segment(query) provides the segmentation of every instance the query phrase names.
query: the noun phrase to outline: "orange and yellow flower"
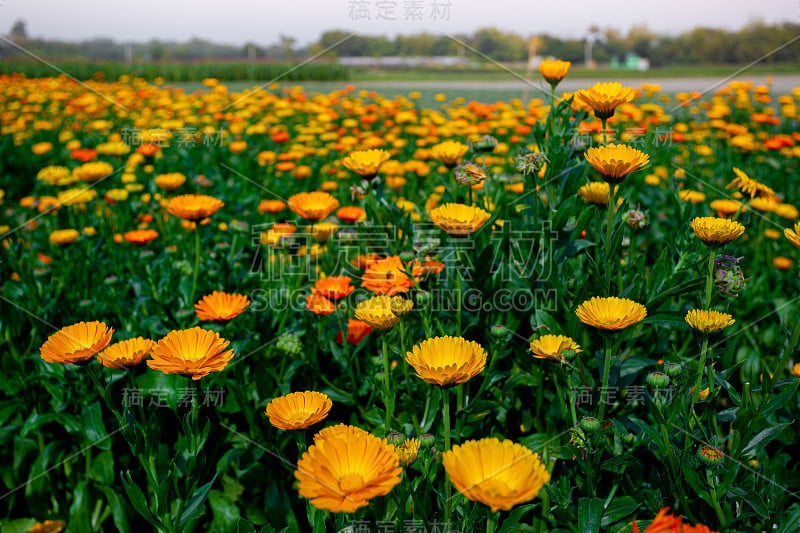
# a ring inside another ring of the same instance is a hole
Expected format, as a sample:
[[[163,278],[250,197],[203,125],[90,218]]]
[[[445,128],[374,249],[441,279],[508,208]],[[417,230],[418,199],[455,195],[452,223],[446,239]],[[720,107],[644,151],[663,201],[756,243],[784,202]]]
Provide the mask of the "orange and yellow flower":
[[[392,156],[388,151],[379,149],[373,149],[371,150],[355,151],[342,159],[342,164],[347,168],[365,178],[374,177],[377,173],[383,163],[387,161]]]
[[[614,331],[623,329],[642,321],[648,315],[645,306],[629,299],[614,297],[594,297],[584,302],[576,309],[576,314],[583,323],[599,329]]]
[[[205,195],[188,194],[174,197],[170,200],[167,206],[169,213],[185,220],[195,221],[204,219],[212,215],[224,206],[224,202],[214,197]]]
[[[356,319],[360,320],[377,330],[386,330],[398,323],[400,319],[392,310],[391,296],[383,295],[378,295],[361,302],[356,306],[354,314]]]
[[[710,248],[716,248],[721,246],[734,240],[743,234],[745,229],[743,225],[737,221],[733,220],[713,217],[696,217],[691,221],[691,226],[696,236],[705,244]]]
[[[612,116],[619,105],[632,101],[636,96],[636,92],[633,88],[627,87],[623,87],[621,83],[617,82],[598,82],[586,89],[578,91],[576,95],[576,99],[582,102],[593,110],[596,117],[602,120],[606,120]]]
[[[430,211],[429,216],[434,224],[451,235],[468,235],[480,229],[491,217],[490,213],[479,207],[455,203],[447,203]]]
[[[279,429],[290,430],[304,429],[325,419],[328,415],[332,406],[332,402],[326,394],[314,391],[294,392],[287,395],[275,398],[267,405],[266,413],[271,425]]]
[[[157,231],[150,229],[144,229],[142,230],[135,230],[129,231],[123,234],[123,238],[128,242],[135,245],[140,246],[144,245],[152,241],[160,235]]]
[[[351,277],[342,275],[344,276],[333,276],[319,279],[311,290],[315,293],[319,294],[331,300],[336,300],[347,297],[356,289],[351,283]]]
[[[106,347],[109,343],[114,331],[102,322],[95,321],[91,322],[80,322],[63,328],[50,336],[40,349],[40,354],[43,360],[52,363],[80,363],[89,360]]]
[[[362,276],[362,282],[361,286],[377,294],[383,294],[391,296],[408,291],[414,286],[414,282],[407,274],[404,269],[404,265],[398,256],[392,256],[370,262]]]
[[[295,476],[299,482],[298,489],[301,496],[308,498],[314,507],[331,511],[351,513],[369,504],[370,499],[388,494],[401,480],[402,469],[394,446],[379,438],[369,434],[355,433],[340,433],[321,440],[310,447],[303,455],[299,462]]]
[[[405,361],[412,366],[416,372],[417,376],[425,382],[442,386],[447,386],[465,382],[484,370],[488,353],[476,342],[459,337],[445,336],[430,338],[414,346],[406,355]]]
[[[339,206],[339,201],[330,194],[323,191],[315,191],[311,192],[304,192],[293,195],[288,200],[288,205],[291,210],[299,216],[308,220],[321,220],[325,218]]]
[[[623,144],[610,144],[602,146],[589,148],[585,154],[586,160],[598,171],[605,182],[612,184],[619,184],[631,173],[641,169],[649,163],[649,156],[639,150]]]
[[[228,321],[244,312],[251,303],[246,295],[215,291],[210,294],[205,296],[199,301],[194,306],[196,314],[199,320],[208,321]]]
[[[557,86],[563,78],[567,75],[572,62],[559,60],[544,60],[539,63],[538,69],[543,78],[553,87]]]
[[[580,346],[571,338],[566,336],[548,334],[531,341],[530,348],[535,358],[539,358],[563,360],[565,350],[571,350],[576,353],[581,352]]]
[[[233,350],[226,350],[230,342],[220,337],[218,333],[197,327],[183,330],[173,330],[158,342],[152,353],[152,359],[147,361],[148,366],[155,370],[159,370],[167,374],[180,374],[198,380],[212,372],[218,372],[224,369],[234,354]]]
[[[488,438],[479,440],[468,441],[461,445],[457,445],[442,454],[442,463],[450,480],[461,494],[470,500],[479,502],[490,507],[491,511],[509,510],[515,505],[529,501],[536,497],[542,488],[550,479],[550,475],[538,455],[526,447],[508,440],[501,441],[495,438]]]
[[[139,364],[147,358],[156,344],[154,341],[140,337],[136,338],[120,341],[109,346],[101,353],[98,356],[98,361],[108,368],[121,369],[125,370],[130,368]]]

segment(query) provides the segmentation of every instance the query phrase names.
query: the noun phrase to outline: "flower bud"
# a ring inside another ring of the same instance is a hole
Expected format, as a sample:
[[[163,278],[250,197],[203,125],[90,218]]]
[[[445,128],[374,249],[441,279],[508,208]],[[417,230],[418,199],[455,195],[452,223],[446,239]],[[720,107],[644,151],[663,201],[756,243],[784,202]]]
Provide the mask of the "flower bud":
[[[646,380],[647,384],[651,387],[657,389],[662,389],[667,387],[670,383],[670,379],[668,375],[663,372],[657,371],[651,373],[647,375]]]
[[[302,351],[302,343],[296,334],[288,333],[284,333],[279,336],[276,343],[277,348],[286,355],[295,356],[299,355]]]
[[[710,446],[703,446],[698,450],[697,455],[701,462],[707,466],[716,466],[720,464],[724,461],[724,453],[717,448]]]
[[[664,366],[664,371],[671,379],[680,375],[682,371],[682,365],[678,363],[666,363]]]
[[[625,224],[629,227],[633,229],[641,229],[649,225],[649,216],[645,213],[641,211],[637,210],[630,210],[624,214],[623,217]]]
[[[496,339],[506,341],[510,339],[511,333],[508,328],[501,324],[496,324],[491,327],[490,330],[491,335]]]
[[[431,434],[427,433],[420,435],[419,440],[422,446],[427,448],[433,446],[435,443],[435,436]]]
[[[514,161],[515,169],[520,173],[526,176],[532,176],[538,173],[547,161],[546,155],[540,152],[526,152],[517,155]]]
[[[479,140],[470,143],[473,151],[478,152],[491,152],[495,149],[498,144],[498,140],[490,135],[483,135]]]
[[[427,305],[430,301],[430,294],[426,292],[418,292],[415,296],[416,304],[419,306],[423,307]]]
[[[589,433],[593,433],[598,431],[602,428],[602,424],[597,418],[591,417],[584,417],[580,422],[580,426],[585,432]]]
[[[414,252],[410,251],[404,251],[399,254],[399,256],[400,260],[405,263],[409,262],[414,260],[416,256]]]
[[[398,446],[404,443],[406,439],[405,434],[398,432],[390,432],[386,438],[388,443],[393,445]]]

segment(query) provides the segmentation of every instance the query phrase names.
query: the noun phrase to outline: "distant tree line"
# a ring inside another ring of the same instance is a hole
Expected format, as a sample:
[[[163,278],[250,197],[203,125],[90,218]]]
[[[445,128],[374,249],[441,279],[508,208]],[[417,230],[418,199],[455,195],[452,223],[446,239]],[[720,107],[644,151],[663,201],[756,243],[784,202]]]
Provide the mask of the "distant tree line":
[[[297,61],[331,48],[320,60],[331,60],[338,56],[445,56],[462,55],[481,60],[463,47],[463,43],[495,60],[509,62],[527,61],[530,37],[493,28],[482,28],[470,34],[459,34],[451,37],[426,33],[393,37],[362,35],[352,35],[345,31],[326,31],[313,45],[302,47],[291,37],[280,34],[272,45],[250,43],[240,46],[221,44],[198,38],[185,42],[154,40],[144,43],[128,43],[102,38],[73,42],[29,38],[24,21],[17,21],[6,38],[33,53],[46,58],[141,62],[146,61],[190,62],[215,60],[226,61]],[[649,59],[652,66],[691,64],[740,64],[756,60],[765,56],[764,63],[784,63],[797,62],[800,55],[800,40],[784,46],[800,35],[800,24],[787,22],[775,24],[753,22],[736,31],[707,28],[698,28],[673,36],[658,35],[643,25],[631,27],[626,34],[614,29],[589,28],[586,33],[593,41],[593,57],[596,62],[605,63],[632,53]],[[584,60],[585,38],[564,39],[550,34],[538,34],[536,55],[551,56],[579,63]],[[0,58],[18,58],[23,54],[15,47],[0,39]]]

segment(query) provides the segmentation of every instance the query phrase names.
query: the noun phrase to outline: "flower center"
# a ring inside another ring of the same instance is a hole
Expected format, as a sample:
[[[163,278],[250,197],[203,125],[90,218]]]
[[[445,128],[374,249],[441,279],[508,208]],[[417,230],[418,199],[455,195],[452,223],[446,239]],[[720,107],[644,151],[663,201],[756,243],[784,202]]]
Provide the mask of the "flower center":
[[[350,493],[356,491],[364,486],[364,479],[361,474],[357,473],[349,473],[344,476],[339,482],[339,486],[342,491],[346,493]]]

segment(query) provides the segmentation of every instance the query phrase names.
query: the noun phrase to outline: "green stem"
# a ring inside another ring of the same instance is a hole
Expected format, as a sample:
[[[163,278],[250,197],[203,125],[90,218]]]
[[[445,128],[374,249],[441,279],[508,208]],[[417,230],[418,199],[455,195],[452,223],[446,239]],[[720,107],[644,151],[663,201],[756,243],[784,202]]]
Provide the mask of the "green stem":
[[[603,138],[603,144],[606,145],[608,144],[607,135],[607,119],[601,119]]]
[[[462,278],[456,267],[455,271],[456,281],[456,336],[461,338],[462,332]],[[458,263],[460,263],[460,254],[456,257],[459,259]]]
[[[443,416],[445,451],[449,451],[451,449],[450,420],[450,410],[448,392],[446,388],[442,387],[440,388],[443,407]],[[451,485],[447,475],[445,475],[445,511],[444,520],[445,524],[449,524],[451,515]]]
[[[718,500],[716,488],[716,482],[710,471],[707,469],[706,471],[707,481],[709,485],[712,502],[713,507],[721,528],[725,526],[726,522],[724,514],[722,511]]]
[[[774,371],[771,380],[772,384],[778,379],[780,374],[786,366],[788,360],[791,356],[797,343],[800,338],[800,320],[798,320],[793,329],[789,342],[785,345],[777,366]]]
[[[383,398],[386,409],[385,416],[385,436],[389,434],[391,430],[391,424],[393,417],[393,402],[390,391],[390,367],[388,341],[387,342],[386,333],[382,333],[382,340],[383,363],[384,371],[384,398]]]
[[[605,357],[603,371],[603,375],[601,383],[601,395],[607,390],[609,378],[612,355],[612,344],[610,336],[606,335],[605,340]],[[599,409],[597,418],[602,423],[605,412],[605,398],[601,397],[599,401]]]
[[[605,274],[606,286],[606,295],[611,297],[611,280],[613,276],[611,251],[613,223],[613,220],[615,208],[615,187],[613,184],[609,184],[609,193],[607,213],[606,242],[605,240],[606,264],[606,270]]]
[[[195,227],[195,260],[191,294],[188,304],[190,307],[194,305],[198,279],[200,266],[200,250],[201,246],[200,227],[199,221]]]
[[[705,289],[705,304],[706,310],[710,310],[711,306],[712,290],[712,286],[714,275],[714,263],[716,252],[713,248],[710,252],[708,262],[708,272]]]
[[[687,421],[693,412],[693,409],[700,395],[700,388],[702,383],[703,371],[705,367],[705,361],[707,356],[709,340],[708,336],[704,335],[701,351],[701,357],[698,366],[697,372],[698,374],[693,391],[688,414]]]
[[[498,512],[490,512],[487,517],[486,533],[494,533],[496,529]]]

